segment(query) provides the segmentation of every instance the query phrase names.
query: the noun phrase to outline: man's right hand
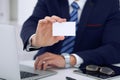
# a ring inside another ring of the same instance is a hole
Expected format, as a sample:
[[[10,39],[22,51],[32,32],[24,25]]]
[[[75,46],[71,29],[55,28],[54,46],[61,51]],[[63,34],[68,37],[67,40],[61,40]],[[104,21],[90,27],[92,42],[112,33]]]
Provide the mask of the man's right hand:
[[[56,16],[51,16],[53,17],[46,17],[38,22],[38,24],[35,35],[31,38],[32,47],[33,46],[39,48],[41,47],[50,46],[60,41],[60,40],[64,40],[64,36],[52,36],[52,24],[55,22],[66,22],[66,19],[61,18]]]

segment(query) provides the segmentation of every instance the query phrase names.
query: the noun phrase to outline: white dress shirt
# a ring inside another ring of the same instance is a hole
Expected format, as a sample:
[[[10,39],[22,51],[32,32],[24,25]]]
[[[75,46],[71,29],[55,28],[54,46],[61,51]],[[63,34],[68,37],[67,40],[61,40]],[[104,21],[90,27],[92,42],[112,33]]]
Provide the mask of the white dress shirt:
[[[73,9],[71,5],[74,1],[77,2],[78,6],[79,4],[80,9],[78,11],[78,18],[80,21],[82,11],[83,11],[84,6],[86,2],[86,0],[68,0],[70,11],[69,13],[71,13]],[[83,63],[83,59],[76,54],[74,53],[70,55],[73,55],[76,59],[76,63],[74,67],[78,67]],[[36,35],[34,34],[30,37],[29,41],[29,45],[28,43],[26,50],[29,51],[30,48],[34,48],[35,47],[31,47],[31,39],[33,35]]]

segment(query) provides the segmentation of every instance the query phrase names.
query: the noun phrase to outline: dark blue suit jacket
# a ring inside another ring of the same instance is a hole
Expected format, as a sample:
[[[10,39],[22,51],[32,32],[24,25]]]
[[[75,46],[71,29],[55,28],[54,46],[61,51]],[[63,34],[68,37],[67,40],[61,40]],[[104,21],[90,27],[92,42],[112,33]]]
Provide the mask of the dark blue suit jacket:
[[[120,17],[119,4],[119,0],[87,0],[87,1],[84,8],[82,13],[81,18],[78,25],[78,29],[76,33],[77,34],[76,36],[74,49],[73,53],[79,54],[78,55],[84,60],[84,64],[95,64],[99,65],[108,64],[120,63]],[[35,33],[38,21],[38,20],[42,19],[46,16],[50,16],[55,15],[60,17],[65,18],[69,21],[70,16],[69,15],[69,10],[68,1],[66,0],[38,0],[38,2],[33,12],[33,13],[28,20],[24,23],[21,33],[21,37],[23,41],[24,45],[24,48],[26,48],[27,43],[30,36]],[[60,41],[60,42],[52,46],[48,47],[40,48],[36,56],[37,56],[44,53],[45,52],[51,52],[56,54],[60,54],[61,47],[62,43],[62,41]]]

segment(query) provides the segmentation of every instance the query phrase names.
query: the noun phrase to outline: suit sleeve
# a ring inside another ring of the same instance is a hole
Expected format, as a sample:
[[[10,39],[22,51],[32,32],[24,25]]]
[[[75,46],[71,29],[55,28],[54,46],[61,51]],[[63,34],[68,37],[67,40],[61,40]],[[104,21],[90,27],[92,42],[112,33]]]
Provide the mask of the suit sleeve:
[[[104,30],[102,42],[102,46],[99,47],[95,49],[91,50],[89,50],[81,52],[77,52],[78,55],[82,58],[84,62],[83,64],[85,65],[92,64],[100,65],[109,64],[107,65],[111,64],[120,63],[120,15],[119,4],[115,5],[114,6],[108,17],[106,21]],[[114,1],[116,2],[118,0]]]
[[[45,1],[43,0],[38,0],[38,1],[31,16],[30,15],[29,19],[27,19],[25,23],[23,25],[20,36],[21,36],[24,46],[24,50],[25,49],[28,43],[28,41],[31,35],[33,35],[35,33],[37,26],[39,20],[44,18],[47,14],[48,13],[47,8],[45,4]]]

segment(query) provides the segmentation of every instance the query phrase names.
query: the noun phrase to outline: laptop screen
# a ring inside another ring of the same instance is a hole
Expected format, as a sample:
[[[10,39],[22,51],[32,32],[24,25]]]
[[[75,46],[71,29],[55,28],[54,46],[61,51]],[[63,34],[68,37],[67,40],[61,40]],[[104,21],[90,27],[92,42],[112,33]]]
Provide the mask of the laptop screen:
[[[1,37],[0,42],[0,77],[5,79],[12,80],[16,80],[14,79],[20,80],[19,66],[17,54],[16,40],[15,35],[15,26],[3,24],[0,24],[0,39]]]

